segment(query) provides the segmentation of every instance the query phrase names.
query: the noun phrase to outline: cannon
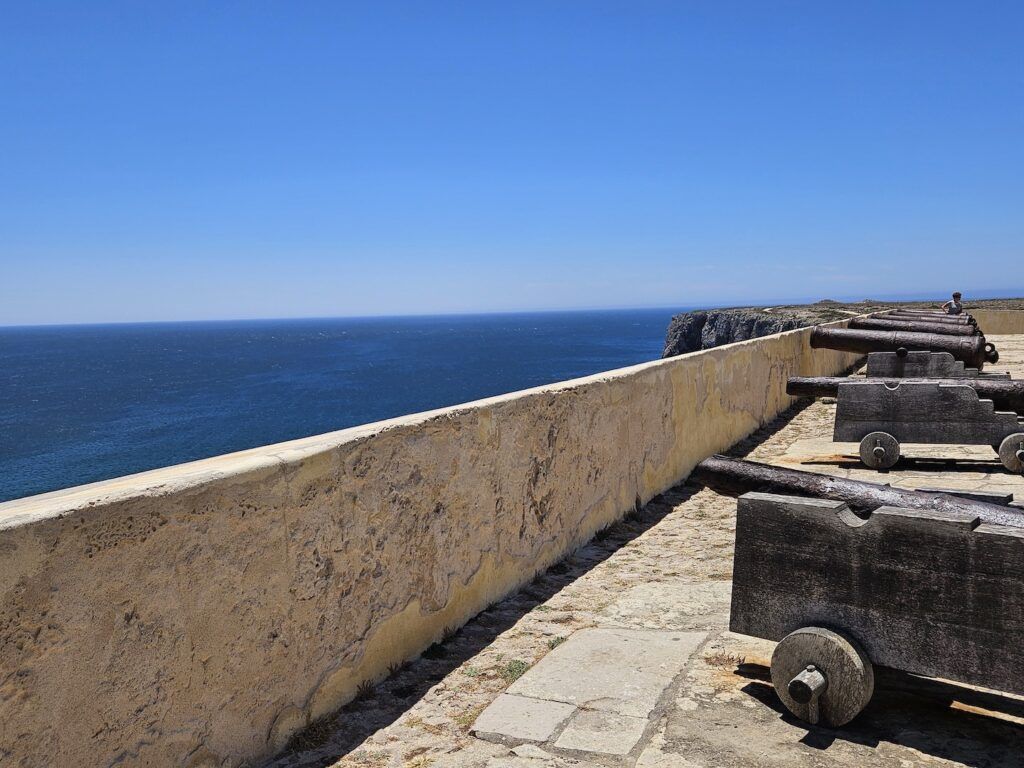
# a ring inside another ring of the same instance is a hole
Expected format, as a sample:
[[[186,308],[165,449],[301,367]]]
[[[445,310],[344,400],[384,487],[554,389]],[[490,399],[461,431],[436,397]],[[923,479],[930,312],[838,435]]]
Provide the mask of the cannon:
[[[1024,509],[982,501],[969,497],[960,497],[944,492],[929,492],[909,490],[865,481],[849,479],[717,455],[713,455],[698,463],[688,479],[726,495],[736,497],[751,491],[758,491],[804,497],[829,499],[843,503],[861,517],[884,506],[893,506],[925,512],[939,516],[967,512],[984,522],[1024,529]]]
[[[986,341],[984,336],[952,336],[941,334],[919,333],[903,331],[863,330],[825,327],[818,326],[811,331],[810,344],[811,348],[824,348],[861,353],[906,350],[941,351],[949,352],[954,358],[980,370],[988,363],[998,362],[998,354],[994,345]]]
[[[882,319],[886,320],[929,324],[956,327],[972,327],[978,329],[979,334],[984,332],[973,317],[966,321],[959,318],[943,316],[903,315],[904,314],[880,314],[868,316],[874,319]]]
[[[926,314],[921,314],[896,312],[873,315],[871,317],[877,318],[910,320],[924,322],[954,325],[977,325],[977,321],[972,316],[966,315]]]
[[[942,314],[921,314],[895,312],[891,313],[882,313],[871,315],[871,317],[891,319],[899,319],[955,325],[977,325],[976,319],[968,315],[961,315],[957,316]]]
[[[996,409],[1015,412],[1019,415],[1024,415],[1024,381],[1016,381],[1000,378],[972,377],[960,379],[926,378],[911,381],[938,384],[955,383],[973,388],[980,398],[991,401]],[[910,380],[897,378],[821,377],[790,377],[787,382],[787,394],[795,396],[805,396],[818,398],[838,396],[840,386],[846,385],[873,384],[881,383],[890,389]]]
[[[864,465],[879,470],[891,468],[900,458],[901,442],[927,444],[989,445],[996,451],[1004,467],[1013,473],[1024,473],[1024,420],[1015,412],[996,411],[993,400],[979,398],[979,392],[965,380],[901,380],[892,385],[883,380],[869,379],[862,382],[846,381],[838,385],[833,440],[837,442],[859,442],[859,456]]]
[[[845,501],[750,492],[738,499],[729,630],[776,642],[769,671],[777,694],[791,714],[811,724],[841,727],[858,715],[873,696],[875,666],[1024,695],[1024,665],[1020,664],[1019,638],[1024,608],[1024,564],[1020,529],[986,522],[967,508],[942,511],[886,505],[858,517]]]
[[[892,330],[966,336],[978,335],[979,331],[976,326],[965,324],[936,323],[912,320],[890,319],[887,315],[882,317],[854,318],[849,321],[848,327],[854,329],[879,330]]]
[[[951,315],[939,308],[919,308],[897,307],[888,311],[893,312],[912,314],[935,315],[940,315],[950,317],[962,317],[969,316],[969,313],[963,312],[958,315]]]
[[[976,369],[965,366],[964,362],[953,358],[951,354],[945,352],[909,351],[896,352],[874,352],[868,354],[866,376],[871,377],[900,378],[960,378],[1011,379],[1010,374],[1006,372],[981,372]]]

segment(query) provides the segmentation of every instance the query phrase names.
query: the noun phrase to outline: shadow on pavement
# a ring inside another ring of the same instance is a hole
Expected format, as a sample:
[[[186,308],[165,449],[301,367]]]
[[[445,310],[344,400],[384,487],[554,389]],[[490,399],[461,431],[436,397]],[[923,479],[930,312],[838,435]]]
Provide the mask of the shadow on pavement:
[[[740,664],[735,674],[751,680],[739,690],[777,713],[785,723],[808,731],[800,742],[818,750],[826,750],[839,740],[873,748],[885,743],[907,747],[933,757],[976,768],[1024,764],[1024,700],[995,692],[975,689],[935,679],[925,678],[877,666],[875,693],[868,707],[848,725],[837,729],[809,725],[790,714],[775,693],[768,668],[757,664]]]

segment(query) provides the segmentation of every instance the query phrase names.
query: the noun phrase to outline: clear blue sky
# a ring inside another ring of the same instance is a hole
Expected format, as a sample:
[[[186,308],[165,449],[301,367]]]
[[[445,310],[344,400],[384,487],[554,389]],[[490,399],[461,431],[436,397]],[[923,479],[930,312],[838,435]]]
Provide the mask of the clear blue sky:
[[[935,291],[1024,289],[1024,3],[915,2],[420,2],[56,3],[3,1],[0,39],[0,324],[415,313],[587,307],[682,306]]]

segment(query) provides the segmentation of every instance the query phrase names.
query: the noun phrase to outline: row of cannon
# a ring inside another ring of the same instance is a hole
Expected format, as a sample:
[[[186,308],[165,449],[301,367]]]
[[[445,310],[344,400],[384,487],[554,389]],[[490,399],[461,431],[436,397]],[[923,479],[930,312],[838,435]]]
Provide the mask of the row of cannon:
[[[812,347],[842,350],[865,354],[880,351],[923,351],[948,352],[956,359],[980,371],[988,363],[998,363],[999,356],[995,346],[987,341],[976,320],[970,315],[946,315],[941,313],[915,310],[898,310],[893,312],[850,320],[847,328],[816,327],[812,332],[810,343]]]
[[[1024,695],[1024,673],[1017,640],[1024,614],[1024,508],[1009,494],[992,489],[903,488],[714,455],[697,465],[690,479],[738,499],[729,630],[777,642],[769,669],[776,693],[792,715],[812,724],[839,727],[856,717],[873,697],[877,664],[887,674],[910,674],[912,680],[930,677]],[[897,464],[901,442],[993,446],[1006,471],[1024,474],[1024,382],[982,369],[1000,358],[973,316],[904,309],[850,321],[847,328],[816,327],[811,333],[811,346],[867,354],[865,376],[788,378],[789,395],[836,398],[834,441],[859,443],[860,461],[881,472]]]
[[[982,373],[984,366],[1000,359],[994,344],[987,341],[976,320],[970,315],[953,316],[928,312],[902,310],[894,313],[851,320],[848,328],[816,327],[811,333],[810,346],[868,353],[867,375],[862,378],[789,379],[788,394],[837,397],[834,438],[837,442],[858,441],[863,464],[882,471],[891,467],[900,459],[901,443],[991,445],[1006,468],[1013,472],[1024,472],[1024,382],[1012,381],[1007,374]],[[874,323],[894,324],[900,327],[883,330],[863,326]],[[940,328],[955,329],[955,333],[936,331]],[[921,319],[887,319],[896,316]]]

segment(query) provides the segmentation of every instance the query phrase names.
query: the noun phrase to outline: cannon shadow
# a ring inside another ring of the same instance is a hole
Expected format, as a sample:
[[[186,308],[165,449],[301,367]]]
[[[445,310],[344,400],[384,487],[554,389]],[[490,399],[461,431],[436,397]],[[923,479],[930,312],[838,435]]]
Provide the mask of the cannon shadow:
[[[996,459],[991,460],[977,459],[948,459],[928,457],[919,458],[902,456],[890,470],[880,470],[876,473],[881,477],[889,472],[908,471],[916,472],[1006,474],[1011,476],[1015,474],[1008,470]],[[798,463],[803,466],[829,466],[847,469],[866,469],[857,457],[837,457],[809,458]]]
[[[738,666],[734,673],[750,681],[739,689],[745,694],[776,713],[788,724],[806,731],[800,742],[814,749],[827,750],[838,740],[873,748],[885,743],[908,747],[930,756],[977,768],[996,765],[1015,765],[1024,753],[1024,699],[935,679],[925,678],[885,667],[875,667],[875,693],[867,708],[850,723],[838,729],[810,725],[796,718],[785,708],[771,684],[769,669],[763,665],[746,663]]]

